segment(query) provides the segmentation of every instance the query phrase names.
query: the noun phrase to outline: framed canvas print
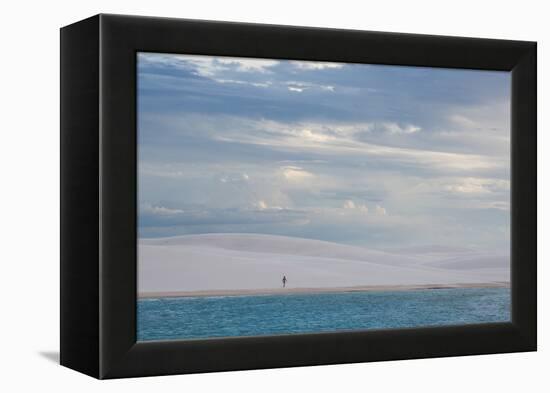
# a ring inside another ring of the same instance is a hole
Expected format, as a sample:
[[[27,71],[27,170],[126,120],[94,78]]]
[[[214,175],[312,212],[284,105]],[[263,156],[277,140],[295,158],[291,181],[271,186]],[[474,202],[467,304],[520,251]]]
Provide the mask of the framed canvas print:
[[[536,43],[527,42],[107,15],[99,15],[61,29],[61,364],[98,378],[107,378],[511,352],[536,350]]]

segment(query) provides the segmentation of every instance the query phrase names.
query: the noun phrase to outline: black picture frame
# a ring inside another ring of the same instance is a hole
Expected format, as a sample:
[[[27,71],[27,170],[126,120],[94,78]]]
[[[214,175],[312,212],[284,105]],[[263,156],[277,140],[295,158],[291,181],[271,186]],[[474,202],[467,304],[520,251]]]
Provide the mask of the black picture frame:
[[[101,14],[62,28],[61,37],[61,364],[97,378],[111,378],[375,361],[527,351],[535,351],[537,346],[536,217],[536,42],[529,42],[295,27]],[[511,94],[511,273],[512,319],[510,323],[493,323],[474,325],[197,340],[180,340],[157,342],[136,342],[136,55],[138,51],[285,59],[328,61],[512,71]]]

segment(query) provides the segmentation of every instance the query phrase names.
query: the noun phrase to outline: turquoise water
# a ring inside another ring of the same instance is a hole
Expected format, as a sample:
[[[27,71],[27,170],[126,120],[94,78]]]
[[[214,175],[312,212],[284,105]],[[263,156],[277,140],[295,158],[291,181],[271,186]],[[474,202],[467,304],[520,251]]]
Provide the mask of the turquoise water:
[[[461,288],[457,289],[436,289],[401,291],[355,292],[313,294],[195,297],[144,299],[138,301],[137,309],[138,323],[138,341],[178,339],[190,339],[237,336],[250,336],[339,331],[469,324],[489,322],[504,322],[510,320],[510,290],[506,288]]]

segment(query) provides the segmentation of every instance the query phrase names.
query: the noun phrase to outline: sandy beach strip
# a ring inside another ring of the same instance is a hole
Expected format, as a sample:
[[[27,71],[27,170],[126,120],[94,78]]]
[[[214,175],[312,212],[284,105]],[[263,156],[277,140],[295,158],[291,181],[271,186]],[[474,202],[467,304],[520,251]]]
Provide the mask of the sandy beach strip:
[[[221,296],[266,295],[305,294],[312,294],[350,292],[383,291],[400,291],[415,290],[438,289],[467,288],[505,288],[510,287],[510,282],[491,282],[487,283],[468,283],[446,284],[403,285],[382,285],[339,287],[313,288],[289,288],[244,289],[228,290],[208,290],[186,291],[148,292],[138,294],[138,299],[157,298],[196,297]]]

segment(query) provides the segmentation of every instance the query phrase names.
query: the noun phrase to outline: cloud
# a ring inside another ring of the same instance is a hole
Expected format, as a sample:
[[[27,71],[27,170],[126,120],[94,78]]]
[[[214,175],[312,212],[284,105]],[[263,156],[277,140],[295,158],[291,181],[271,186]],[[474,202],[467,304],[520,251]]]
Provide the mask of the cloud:
[[[456,114],[454,114],[450,116],[450,120],[454,123],[463,128],[471,128],[478,127],[479,123],[468,118],[468,117],[462,115]]]
[[[351,200],[346,200],[343,205],[343,208],[346,209],[355,209],[355,203]]]
[[[149,176],[171,178],[176,178],[183,177],[187,174],[181,170],[176,169],[169,165],[154,166],[141,162],[138,169],[140,176]]]
[[[494,201],[482,206],[479,207],[481,208],[485,208],[501,210],[506,212],[510,211],[510,202],[508,201]]]
[[[291,225],[303,225],[304,219],[307,219],[307,212],[295,209],[286,209],[278,207],[271,207],[264,201],[259,201],[254,208],[213,208],[205,206],[189,206],[179,209],[171,209],[156,205],[146,203],[141,205],[139,215],[139,223],[140,227],[169,227],[192,226],[229,225],[251,226],[258,225],[286,224]],[[153,206],[153,209],[148,207]]]
[[[273,83],[271,81],[261,82],[253,82],[244,80],[226,79],[218,78],[213,80],[217,81],[216,82],[224,84],[229,84],[246,85],[256,87],[266,88],[271,87]]]
[[[391,134],[412,134],[421,131],[421,127],[416,126],[412,125],[408,125],[402,126],[396,123],[390,123],[386,122],[388,123],[383,123],[382,126],[385,130]]]
[[[326,62],[304,61],[291,61],[292,65],[301,70],[316,70],[333,69],[337,69],[341,68],[346,65],[342,63],[330,62]]]
[[[141,208],[142,213],[147,214],[149,214],[157,216],[172,216],[185,213],[185,211],[180,209],[173,209],[158,205],[144,204]]]
[[[258,201],[256,205],[258,209],[263,210],[269,209],[268,208],[268,206],[266,202],[262,200]]]
[[[302,92],[308,90],[315,90],[333,92],[335,91],[335,86],[329,85],[317,84],[309,82],[283,81],[264,80],[262,81],[235,79],[214,78],[214,74],[204,76],[212,76],[213,81],[223,84],[229,84],[251,86],[260,88],[279,87],[285,88],[289,91],[294,92]]]
[[[368,213],[368,208],[366,205],[362,204],[357,204],[352,200],[345,200],[342,207],[347,210],[354,210],[359,211],[363,213]]]
[[[495,228],[509,228],[510,149],[509,126],[509,73],[383,66],[346,65],[334,63],[152,54],[140,55],[138,65],[138,97],[140,232],[143,236],[214,232],[254,232],[306,237],[377,247],[395,243],[416,245],[431,242],[476,245],[480,247],[505,247],[505,231],[497,232]]]
[[[270,204],[264,200],[259,200],[252,206],[257,209],[262,211],[269,210],[274,210],[278,211],[285,210],[290,211],[290,209],[275,205]]]
[[[496,192],[508,191],[510,188],[510,181],[501,179],[479,178],[468,177],[458,179],[455,183],[445,186],[446,190],[454,193],[471,194],[488,194]]]
[[[140,52],[138,55],[138,61],[145,65],[153,65],[157,67],[161,67],[184,70],[191,70],[204,77],[214,77],[228,71],[235,71],[241,73],[246,73],[250,72],[259,73],[269,73],[271,68],[279,64],[279,61],[270,59],[239,58],[214,56],[189,55],[169,54]]]
[[[287,81],[282,84],[286,85],[288,90],[294,92],[302,92],[306,90],[317,89],[317,90],[333,92],[335,91],[335,86],[330,85],[326,85],[309,82]]]
[[[319,159],[332,160],[336,155],[350,160],[354,157],[372,160],[378,159],[386,165],[397,165],[439,172],[452,171],[457,173],[470,174],[495,171],[505,171],[509,166],[509,157],[505,155],[495,155],[477,154],[472,150],[463,153],[448,151],[454,148],[454,144],[444,144],[434,147],[427,136],[412,146],[395,146],[392,139],[385,139],[375,134],[380,128],[378,122],[336,122],[332,121],[318,122],[313,121],[285,122],[262,118],[258,119],[232,116],[219,116],[213,117],[195,114],[173,117],[165,116],[162,121],[166,124],[164,133],[169,132],[181,139],[172,143],[188,143],[191,136],[218,142],[229,143],[233,146],[254,145],[281,155],[285,153],[292,154],[315,154]],[[400,128],[413,130],[416,126],[408,125]],[[157,129],[162,124],[156,121]]]
[[[302,182],[306,180],[311,179],[314,175],[300,167],[294,166],[285,166],[280,168],[282,172],[283,177],[287,180],[291,182]]]
[[[139,66],[143,69],[153,67],[157,69],[176,70],[184,72],[190,72],[194,74],[221,84],[248,86],[260,88],[265,88],[278,86],[283,87],[292,92],[301,92],[314,89],[322,91],[335,92],[335,85],[315,83],[311,81],[304,81],[266,80],[273,72],[273,68],[281,64],[280,60],[267,59],[223,57],[217,56],[185,55],[139,52],[138,57]],[[303,71],[308,70],[336,69],[342,68],[344,64],[334,63],[304,62],[297,61],[291,63],[296,68]]]
[[[508,159],[475,154],[459,153],[437,150],[432,150],[429,146],[407,147],[397,147],[386,144],[380,144],[362,141],[358,136],[362,133],[368,133],[376,126],[371,123],[307,123],[303,122],[295,123],[286,123],[269,120],[254,120],[246,119],[246,127],[241,128],[235,133],[228,130],[222,134],[213,129],[211,137],[216,140],[236,143],[268,146],[272,149],[299,152],[308,152],[323,155],[361,155],[434,170],[475,171],[502,168],[508,165]],[[418,131],[414,126],[400,128],[410,134]]]
[[[279,64],[279,60],[267,59],[245,58],[219,57],[214,58],[222,64],[236,66],[237,71],[244,72],[269,72],[269,69],[274,66]]]

